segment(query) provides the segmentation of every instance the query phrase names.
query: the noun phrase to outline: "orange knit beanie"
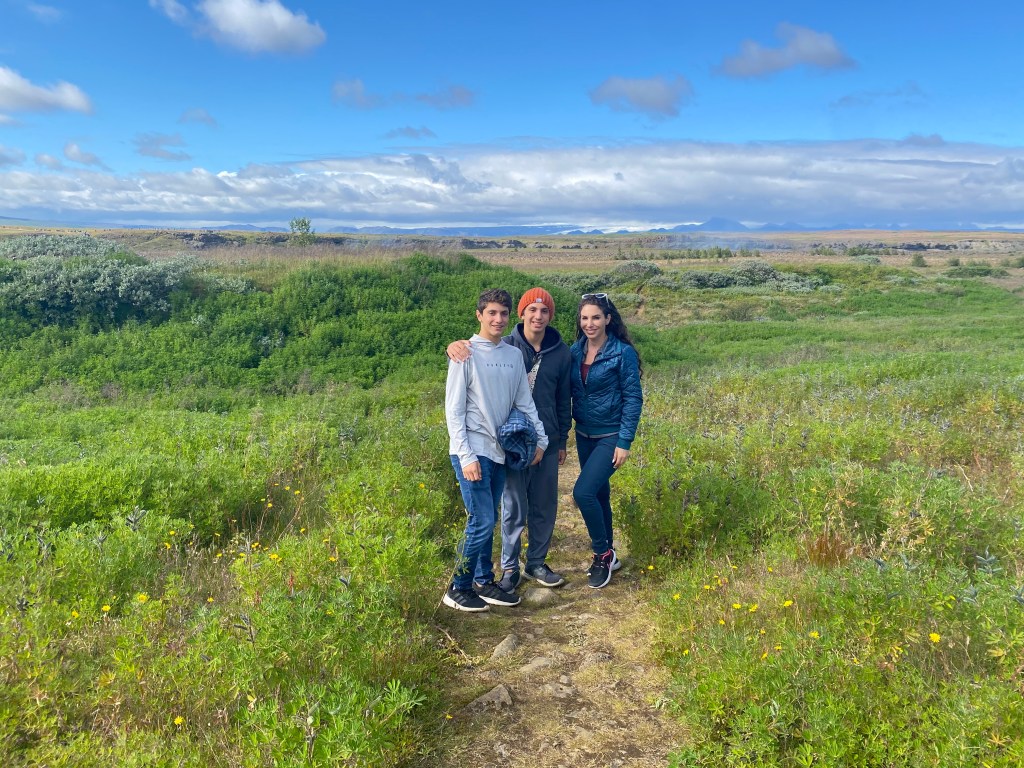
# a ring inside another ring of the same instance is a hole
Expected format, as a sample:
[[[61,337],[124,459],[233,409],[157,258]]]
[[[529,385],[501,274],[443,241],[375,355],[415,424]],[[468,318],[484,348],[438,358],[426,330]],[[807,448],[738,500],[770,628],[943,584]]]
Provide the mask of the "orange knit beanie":
[[[555,311],[555,303],[550,293],[542,288],[538,287],[534,287],[525,292],[521,298],[518,305],[518,315],[522,317],[527,306],[533,303],[540,303],[548,307],[552,318],[554,317]]]

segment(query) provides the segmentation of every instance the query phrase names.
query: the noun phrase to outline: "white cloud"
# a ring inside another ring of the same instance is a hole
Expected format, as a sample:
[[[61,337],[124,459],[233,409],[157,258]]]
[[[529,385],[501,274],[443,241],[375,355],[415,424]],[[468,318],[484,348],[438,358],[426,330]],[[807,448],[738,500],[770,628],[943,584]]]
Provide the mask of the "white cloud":
[[[0,109],[7,111],[17,111],[38,112],[58,110],[76,111],[86,113],[92,113],[92,105],[85,93],[75,85],[62,81],[53,86],[45,87],[35,85],[10,68],[0,66]]]
[[[336,81],[332,88],[332,96],[335,101],[348,107],[367,110],[385,106],[386,100],[382,95],[369,93],[361,79],[353,79]]]
[[[185,143],[180,134],[169,135],[156,133],[138,134],[133,140],[136,145],[136,150],[140,155],[160,159],[174,161],[182,161],[192,159],[188,153],[172,151],[167,147],[183,147]]]
[[[38,21],[49,24],[59,22],[63,16],[63,12],[59,9],[51,6],[29,2],[26,7],[29,11]]]
[[[23,163],[25,159],[24,153],[19,150],[14,148],[10,148],[0,145],[0,167],[11,165],[19,165]]]
[[[692,97],[693,89],[687,79],[680,75],[670,77],[655,77],[643,79],[634,79],[615,76],[608,78],[589,93],[591,100],[595,105],[605,105],[616,112],[639,112],[655,119],[678,116],[679,107]]]
[[[834,109],[851,109],[878,106],[886,107],[897,106],[915,106],[927,102],[927,95],[915,82],[909,82],[900,87],[887,90],[859,91],[847,94],[829,105]]]
[[[447,110],[471,107],[477,98],[474,92],[462,85],[452,85],[434,92],[416,93],[397,92],[389,96],[368,91],[362,79],[354,78],[334,82],[332,94],[334,101],[350,108],[366,110],[382,108],[397,104],[418,103],[437,110]]]
[[[217,122],[208,111],[202,108],[193,108],[185,111],[179,118],[178,122],[183,124],[188,123],[201,123],[213,127],[217,127]]]
[[[424,126],[417,128],[410,126],[393,129],[385,134],[385,138],[391,139],[398,138],[418,139],[431,138],[436,138],[436,134],[431,130]]]
[[[317,218],[354,224],[388,223],[397,226],[460,224],[566,223],[607,228],[703,221],[718,216],[744,221],[795,222],[807,225],[859,224],[932,226],[941,221],[989,224],[1019,220],[1024,206],[1024,149],[952,142],[912,136],[903,141],[767,142],[746,144],[665,142],[509,149],[477,146],[448,148],[442,153],[414,153],[335,158],[288,164],[247,166],[237,171],[192,170],[125,176],[102,170],[99,159],[70,143],[64,152],[69,160],[95,167],[52,172],[8,167],[0,170],[0,209],[17,213],[48,210],[98,221],[287,221],[296,209]],[[37,164],[49,169],[52,160],[36,158]]]
[[[184,24],[188,22],[190,17],[189,11],[186,7],[176,0],[149,0],[150,7],[159,11],[176,23],[180,24]]]
[[[317,47],[326,40],[326,34],[318,24],[309,20],[304,12],[291,12],[277,0],[201,0],[197,7],[205,20],[204,30],[218,41],[230,46],[253,53],[301,53]]]
[[[469,89],[460,85],[454,85],[433,93],[424,93],[416,94],[413,98],[417,101],[430,107],[441,110],[457,109],[472,106],[475,102],[475,94]]]
[[[35,163],[41,167],[51,170],[63,170],[66,168],[59,159],[51,155],[43,153],[37,153],[34,158]]]
[[[790,23],[784,22],[777,25],[776,34],[783,44],[779,48],[766,47],[752,40],[742,41],[739,55],[725,58],[719,68],[726,75],[742,78],[765,76],[784,70],[803,65],[825,70],[848,68],[856,66],[855,62],[844,53],[830,34],[816,31]]]
[[[74,162],[86,165],[96,166],[102,168],[106,168],[105,164],[94,154],[84,150],[75,142],[66,142],[64,149],[64,154],[65,158]]]
[[[19,123],[17,120],[10,116],[0,113],[0,125],[12,126],[19,125]]]

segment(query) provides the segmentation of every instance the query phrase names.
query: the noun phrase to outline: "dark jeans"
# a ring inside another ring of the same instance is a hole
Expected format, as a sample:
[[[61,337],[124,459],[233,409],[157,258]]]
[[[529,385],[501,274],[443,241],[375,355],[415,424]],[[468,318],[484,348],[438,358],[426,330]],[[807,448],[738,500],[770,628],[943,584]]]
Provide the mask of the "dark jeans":
[[[573,496],[580,510],[592,541],[592,549],[595,554],[603,554],[612,547],[612,511],[610,501],[610,477],[615,471],[612,461],[617,440],[617,435],[595,439],[582,436],[577,431],[576,442],[580,468],[580,473],[573,490]]]
[[[458,589],[471,589],[473,581],[483,584],[494,581],[492,555],[493,539],[497,513],[505,483],[506,467],[482,456],[477,457],[481,467],[481,480],[472,482],[465,479],[458,456],[452,454],[450,458],[457,477],[468,516],[465,531],[457,550],[457,562],[452,584]]]

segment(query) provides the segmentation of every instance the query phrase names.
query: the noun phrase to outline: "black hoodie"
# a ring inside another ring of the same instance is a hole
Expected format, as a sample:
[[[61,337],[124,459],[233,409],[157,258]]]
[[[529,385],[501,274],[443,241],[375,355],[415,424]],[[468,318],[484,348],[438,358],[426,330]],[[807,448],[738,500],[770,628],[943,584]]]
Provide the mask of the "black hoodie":
[[[569,348],[563,341],[558,331],[550,326],[546,328],[539,353],[525,337],[523,323],[519,323],[503,341],[516,347],[522,351],[527,372],[532,369],[538,357],[541,359],[533,389],[534,402],[549,442],[547,452],[565,449],[571,422],[571,394],[570,371],[571,356]]]

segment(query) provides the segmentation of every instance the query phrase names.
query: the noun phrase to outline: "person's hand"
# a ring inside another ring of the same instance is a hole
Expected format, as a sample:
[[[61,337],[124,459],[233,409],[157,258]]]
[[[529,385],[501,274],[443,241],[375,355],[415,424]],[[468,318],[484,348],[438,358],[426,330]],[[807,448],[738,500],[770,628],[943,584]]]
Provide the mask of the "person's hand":
[[[451,343],[446,349],[446,353],[449,359],[455,362],[461,363],[468,359],[471,355],[471,346],[469,342],[465,340],[459,340]]]
[[[560,449],[558,452],[558,466],[562,466],[566,460],[567,456],[567,451],[564,449]]]
[[[617,447],[614,449],[613,460],[613,465],[615,469],[620,468],[628,458],[630,454],[630,450]]]
[[[544,450],[538,446],[535,450],[534,458],[530,466],[538,465],[542,459],[544,455]]]
[[[473,482],[479,482],[482,478],[482,472],[479,460],[474,462],[462,468],[463,477],[468,481]]]

